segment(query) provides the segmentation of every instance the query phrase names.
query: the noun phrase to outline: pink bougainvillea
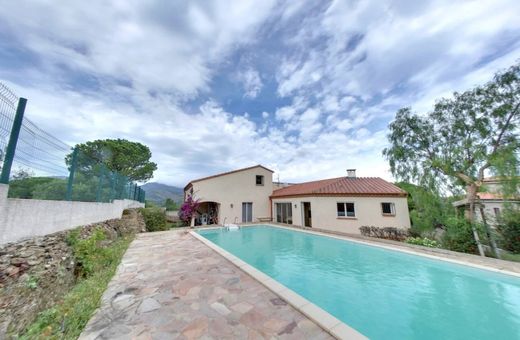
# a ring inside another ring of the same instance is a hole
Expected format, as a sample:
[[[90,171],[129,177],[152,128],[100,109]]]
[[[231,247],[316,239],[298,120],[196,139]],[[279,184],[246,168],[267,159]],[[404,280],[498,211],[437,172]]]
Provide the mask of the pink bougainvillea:
[[[198,199],[195,200],[190,194],[181,206],[179,212],[179,218],[183,221],[188,224],[191,222],[191,218],[195,216],[200,205],[200,203]]]

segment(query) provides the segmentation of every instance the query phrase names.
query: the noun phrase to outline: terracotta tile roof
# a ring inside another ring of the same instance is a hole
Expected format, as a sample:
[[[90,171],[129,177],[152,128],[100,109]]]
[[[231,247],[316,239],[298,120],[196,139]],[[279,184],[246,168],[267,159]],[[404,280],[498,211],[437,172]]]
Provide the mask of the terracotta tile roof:
[[[339,195],[362,196],[404,196],[408,195],[405,191],[390,183],[378,177],[357,177],[355,178],[342,177],[338,178],[328,179],[297,184],[287,187],[275,190],[271,196],[273,198],[279,197],[302,196],[317,195],[315,196]]]
[[[497,194],[493,193],[485,192],[476,193],[478,194],[476,195],[481,199],[490,200],[501,199],[503,198],[502,195]]]
[[[502,199],[511,200],[520,200],[520,198],[518,195],[508,196],[504,197],[504,195],[498,193],[486,192],[480,192],[476,195],[482,200],[504,200]]]
[[[217,174],[210,176],[197,179],[190,181],[184,188],[185,191],[192,183],[201,181],[213,178],[231,174],[238,172],[244,171],[259,167],[273,173],[274,171],[267,168],[259,164],[257,165],[256,165],[231,171],[226,172]]]

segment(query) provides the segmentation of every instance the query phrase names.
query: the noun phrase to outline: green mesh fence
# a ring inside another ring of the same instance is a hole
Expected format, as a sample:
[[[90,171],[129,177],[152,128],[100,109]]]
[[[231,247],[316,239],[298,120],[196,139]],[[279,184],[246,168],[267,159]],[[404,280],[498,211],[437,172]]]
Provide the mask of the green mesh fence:
[[[5,153],[10,135],[16,111],[16,108],[18,100],[17,96],[6,86],[0,82],[0,170],[3,166],[5,157]]]
[[[135,183],[123,175],[109,170],[104,164],[104,155],[87,155],[78,150],[74,150],[71,146],[48,133],[29,120],[22,111],[23,119],[17,133],[13,133],[16,129],[16,122],[18,99],[15,94],[0,82],[0,152],[2,171],[2,178],[8,178],[9,188],[8,197],[13,198],[80,201],[87,202],[111,202],[116,199],[130,199],[144,202],[145,192]],[[14,153],[9,154],[9,148],[10,143]],[[13,149],[13,140],[17,146]]]

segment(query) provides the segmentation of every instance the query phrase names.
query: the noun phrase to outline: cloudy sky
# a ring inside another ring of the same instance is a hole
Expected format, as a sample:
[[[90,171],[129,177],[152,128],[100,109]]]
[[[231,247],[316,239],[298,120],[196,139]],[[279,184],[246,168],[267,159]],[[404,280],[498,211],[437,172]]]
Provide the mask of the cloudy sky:
[[[391,179],[387,164],[380,154],[386,143],[387,126],[398,108],[409,105],[419,112],[428,111],[435,99],[486,81],[497,71],[520,59],[520,2],[515,0],[441,1],[277,1],[273,0],[251,1],[75,1],[62,4],[51,1],[22,1],[3,1],[0,13],[0,79],[29,101],[26,113],[32,121],[70,144],[101,138],[125,138],[149,145],[159,168],[153,181],[182,186],[190,179],[260,163],[276,171],[275,178],[284,181],[300,181],[345,175],[346,168],[358,168],[358,176],[378,176]]]

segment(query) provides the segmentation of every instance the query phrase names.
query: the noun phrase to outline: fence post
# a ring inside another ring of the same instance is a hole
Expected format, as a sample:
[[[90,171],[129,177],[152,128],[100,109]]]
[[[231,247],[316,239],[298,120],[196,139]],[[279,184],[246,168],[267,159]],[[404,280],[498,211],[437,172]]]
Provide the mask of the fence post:
[[[112,172],[111,172],[109,176],[111,185],[110,193],[109,202],[111,202],[114,200],[115,196],[115,190],[116,180],[115,178],[116,174]]]
[[[135,184],[133,196],[133,200],[135,201],[137,197],[138,187],[138,186],[139,185]]]
[[[23,98],[19,98],[17,109],[10,135],[9,141],[7,146],[5,158],[2,170],[0,177],[0,183],[9,184],[9,179],[12,165],[14,158],[16,148],[22,124],[27,101],[27,99]]]
[[[66,198],[67,201],[72,201],[72,192],[74,179],[77,163],[78,148],[76,146],[73,151],[69,175],[67,187]]]
[[[103,181],[104,170],[104,166],[102,163],[101,166],[99,173],[99,177],[98,186],[96,193],[96,202],[101,202],[101,196]]]

